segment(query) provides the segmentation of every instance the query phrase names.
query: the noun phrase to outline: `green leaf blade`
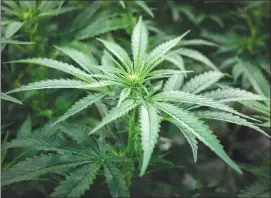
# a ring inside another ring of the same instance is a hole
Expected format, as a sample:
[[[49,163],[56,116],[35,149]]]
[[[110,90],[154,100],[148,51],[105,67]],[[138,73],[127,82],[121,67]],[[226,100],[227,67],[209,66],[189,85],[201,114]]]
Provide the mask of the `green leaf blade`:
[[[16,103],[22,105],[23,103],[17,99],[8,95],[4,93],[0,92],[0,99],[3,100],[4,100]]]
[[[182,91],[190,93],[196,94],[206,89],[218,81],[223,77],[223,74],[219,72],[215,71],[209,71],[196,76],[190,80],[186,83],[184,85],[182,88]]]
[[[148,40],[148,32],[146,27],[142,20],[142,18],[140,17],[138,22],[135,27],[132,34],[132,48],[134,64],[134,68],[137,72],[140,68],[141,71],[143,68],[143,64],[146,48],[147,50]]]
[[[123,102],[119,107],[115,107],[109,112],[108,113],[98,125],[96,125],[96,127],[90,131],[89,135],[95,132],[107,124],[121,117],[137,106],[138,104],[132,100],[127,100]]]
[[[54,125],[60,122],[65,120],[71,116],[81,111],[91,105],[105,96],[105,94],[101,94],[99,93],[97,94],[90,94],[87,96],[83,98],[78,101],[62,116],[54,123],[51,125]]]
[[[186,111],[173,105],[166,103],[157,103],[156,101],[155,105],[163,111],[170,116],[180,125],[189,132],[193,134],[194,135],[207,146],[214,152],[222,159],[231,167],[236,171],[241,174],[242,174],[242,172],[240,168],[231,160],[223,149],[222,145],[220,143],[209,128],[202,122],[196,118],[193,114]]]
[[[147,107],[143,106],[141,106],[140,111],[140,115],[141,135],[141,140],[143,152],[143,160],[141,169],[140,174],[140,176],[144,175],[145,172],[148,166],[153,151],[156,144],[158,140],[158,135],[160,128],[161,117],[159,116],[155,107],[147,103]]]
[[[25,59],[21,60],[11,61],[8,63],[20,63],[35,64],[45,66],[54,69],[59,70],[74,76],[79,78],[85,81],[89,81],[88,82],[93,78],[88,74],[81,70],[73,66],[66,63],[65,63],[51,59],[45,58],[31,58],[29,59]]]
[[[106,181],[110,190],[112,197],[129,197],[128,187],[127,186],[124,179],[123,175],[120,170],[113,165],[109,165],[108,163],[103,165],[105,173]]]
[[[49,155],[42,154],[42,155],[34,157],[35,158],[29,158],[22,162],[20,162],[2,173],[2,180],[1,185],[3,186],[22,181],[34,179],[38,177],[47,173],[57,172],[61,171],[66,170],[70,168],[89,163],[91,162],[90,160],[84,157],[80,156],[70,155],[48,154]]]
[[[84,165],[71,172],[70,175],[65,178],[65,180],[61,181],[59,185],[55,188],[54,192],[49,196],[52,197],[79,197],[83,195],[89,188],[95,178],[97,173],[101,166],[102,165],[98,164],[93,163],[95,164],[90,164]]]

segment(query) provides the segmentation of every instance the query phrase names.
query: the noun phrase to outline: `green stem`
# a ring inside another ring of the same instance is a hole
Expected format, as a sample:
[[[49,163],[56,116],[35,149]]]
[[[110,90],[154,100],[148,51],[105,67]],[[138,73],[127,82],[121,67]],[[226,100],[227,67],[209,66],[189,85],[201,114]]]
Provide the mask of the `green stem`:
[[[128,149],[127,156],[132,157],[133,157],[134,151],[133,153],[134,149],[134,140],[133,140],[135,129],[135,117],[136,109],[134,109],[134,111],[133,109],[129,118],[129,123],[128,138]]]

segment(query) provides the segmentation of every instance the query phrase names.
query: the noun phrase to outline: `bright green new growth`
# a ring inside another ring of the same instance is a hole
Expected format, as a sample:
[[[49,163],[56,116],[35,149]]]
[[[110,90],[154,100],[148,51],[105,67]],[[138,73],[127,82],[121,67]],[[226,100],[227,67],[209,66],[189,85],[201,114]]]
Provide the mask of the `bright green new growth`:
[[[159,136],[160,123],[164,115],[169,116],[169,120],[178,127],[191,146],[195,163],[197,159],[197,139],[201,141],[207,146],[236,171],[241,173],[240,169],[227,155],[219,141],[209,128],[199,119],[213,119],[230,122],[249,127],[259,131],[270,137],[251,122],[247,121],[245,118],[255,121],[259,121],[254,118],[242,114],[226,104],[226,102],[238,102],[242,100],[265,100],[265,98],[260,96],[243,90],[231,88],[219,89],[201,94],[201,92],[212,87],[223,76],[208,59],[202,58],[201,54],[195,52],[187,49],[183,51],[177,50],[172,50],[188,32],[181,35],[158,46],[150,52],[148,50],[148,32],[141,17],[133,30],[131,41],[132,60],[129,55],[122,47],[115,43],[100,39],[97,39],[106,47],[105,56],[113,63],[108,65],[104,58],[101,66],[97,65],[88,55],[69,47],[58,47],[56,48],[66,54],[82,67],[83,71],[71,65],[50,59],[41,58],[37,58],[15,61],[12,62],[38,64],[62,71],[81,79],[79,80],[49,80],[32,83],[10,91],[10,93],[29,90],[51,88],[75,88],[91,91],[88,96],[80,100],[67,111],[56,123],[63,121],[94,103],[100,101],[110,92],[115,92],[117,87],[121,91],[118,101],[115,101],[115,105],[102,120],[88,134],[92,134],[108,124],[127,114],[129,117],[129,140],[136,133],[135,126],[140,124],[141,141],[143,156],[140,174],[142,176],[146,171]],[[179,90],[184,79],[183,73],[190,72],[183,69],[173,69],[167,68],[157,69],[158,65],[165,60],[170,60],[177,52],[185,56],[189,56],[196,55],[193,58],[203,62],[216,71],[210,71],[196,76],[182,86],[182,91]],[[108,167],[108,165],[103,165],[105,171],[107,182],[114,195],[124,196],[127,193],[121,193],[114,187],[117,182],[119,186],[125,186],[120,178],[116,178],[119,172],[113,167]],[[82,168],[78,174],[85,173],[86,179],[91,183],[94,178],[95,170],[88,172]],[[217,111],[201,111],[197,109],[203,106],[209,108],[215,108]],[[135,157],[133,152],[127,152],[128,157]],[[163,86],[163,81],[166,77],[170,79]],[[130,149],[132,141],[128,141],[127,149]],[[60,185],[73,185],[67,181]],[[60,187],[58,188],[66,192],[66,187]],[[139,116],[138,120],[134,117],[138,114]],[[74,176],[72,173],[67,179]],[[157,79],[162,80],[157,83]],[[73,191],[69,192],[73,195]],[[94,94],[93,91],[98,92]]]

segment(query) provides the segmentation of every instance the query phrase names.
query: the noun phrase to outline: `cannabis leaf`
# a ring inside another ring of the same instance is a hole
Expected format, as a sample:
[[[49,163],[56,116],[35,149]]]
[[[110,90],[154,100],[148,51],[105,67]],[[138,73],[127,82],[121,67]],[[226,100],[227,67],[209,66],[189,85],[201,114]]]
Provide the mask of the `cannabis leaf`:
[[[12,97],[6,94],[1,92],[0,94],[0,98],[1,100],[5,100],[19,104],[21,104],[22,106],[23,103],[15,98]]]

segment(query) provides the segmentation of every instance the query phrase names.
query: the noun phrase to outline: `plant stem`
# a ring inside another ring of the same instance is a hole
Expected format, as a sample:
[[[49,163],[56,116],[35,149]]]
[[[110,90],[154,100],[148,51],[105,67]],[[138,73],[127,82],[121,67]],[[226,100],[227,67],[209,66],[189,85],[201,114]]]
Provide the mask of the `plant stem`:
[[[137,110],[133,109],[129,118],[129,124],[128,128],[129,126],[128,135],[128,149],[127,156],[129,157],[133,157],[134,151],[133,153],[134,149],[134,142],[133,138],[135,130],[135,115],[136,111]]]

